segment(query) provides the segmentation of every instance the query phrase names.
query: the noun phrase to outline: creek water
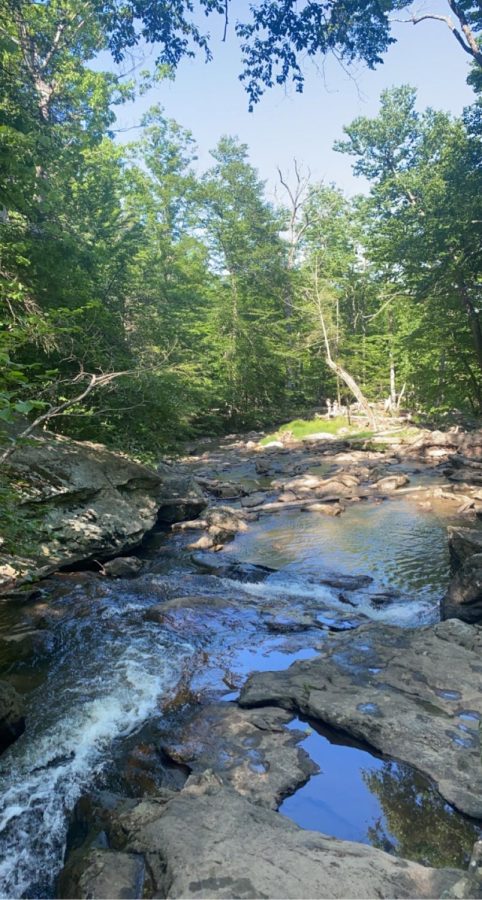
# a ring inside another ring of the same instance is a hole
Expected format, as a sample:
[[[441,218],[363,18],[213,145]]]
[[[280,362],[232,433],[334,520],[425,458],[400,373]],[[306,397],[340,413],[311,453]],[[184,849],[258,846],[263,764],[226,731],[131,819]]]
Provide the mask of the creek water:
[[[44,585],[41,598],[19,608],[14,602],[3,604],[0,621],[0,663],[5,677],[25,694],[27,726],[25,734],[0,757],[0,897],[54,897],[56,875],[61,866],[69,814],[79,796],[93,786],[101,786],[115,748],[148,722],[162,718],[163,701],[188,671],[193,688],[207,697],[235,698],[237,687],[251,670],[286,668],[293,660],[313,656],[324,632],[317,627],[300,634],[274,635],[266,630],[266,618],[274,609],[278,615],[310,605],[333,618],[359,613],[408,627],[438,619],[438,602],[448,580],[445,520],[418,507],[413,497],[405,496],[382,503],[358,503],[337,519],[296,511],[261,518],[221,552],[226,558],[266,564],[279,570],[260,583],[238,582],[198,573],[178,537],[160,537],[157,548],[152,542],[145,574],[130,581],[109,582],[86,575]],[[428,783],[410,769],[312,730],[304,745],[323,771],[283,804],[281,811],[302,825],[340,837],[357,839],[437,865],[462,864],[479,832],[475,826],[448,808]],[[331,572],[371,575],[371,586],[350,593],[348,602],[322,580]],[[172,613],[171,619],[157,621],[146,613],[170,597],[210,597],[213,602]],[[430,838],[429,821],[435,829]]]

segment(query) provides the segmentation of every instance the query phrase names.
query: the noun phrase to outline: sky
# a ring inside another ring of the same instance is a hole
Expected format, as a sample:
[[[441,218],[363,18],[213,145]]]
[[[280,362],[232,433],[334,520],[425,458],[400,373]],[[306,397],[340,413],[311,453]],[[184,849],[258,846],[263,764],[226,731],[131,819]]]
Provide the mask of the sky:
[[[118,140],[134,139],[143,112],[152,104],[161,104],[167,115],[192,132],[198,146],[198,169],[203,172],[212,162],[209,152],[223,134],[236,135],[249,146],[250,160],[267,182],[268,193],[273,196],[277,180],[277,165],[286,174],[293,170],[294,158],[309,171],[313,179],[336,183],[349,195],[368,189],[365,181],[352,175],[352,159],[332,150],[334,141],[343,137],[343,127],[359,116],[377,115],[380,93],[386,88],[406,83],[417,87],[420,109],[430,106],[457,114],[473,100],[473,93],[466,83],[470,59],[461,49],[445,24],[432,20],[417,24],[395,24],[393,33],[397,40],[384,57],[384,63],[373,71],[359,65],[345,72],[333,58],[326,58],[322,70],[308,63],[305,72],[306,81],[303,94],[277,87],[267,91],[252,113],[248,112],[247,96],[237,77],[241,69],[239,49],[232,28],[222,43],[222,23],[214,18],[209,21],[214,59],[206,64],[201,56],[181,63],[173,81],[163,81],[147,94],[119,109],[117,127],[129,131],[119,131]],[[411,7],[418,12],[448,14],[447,0],[422,0]],[[155,51],[151,46],[146,54],[144,69],[155,59]]]

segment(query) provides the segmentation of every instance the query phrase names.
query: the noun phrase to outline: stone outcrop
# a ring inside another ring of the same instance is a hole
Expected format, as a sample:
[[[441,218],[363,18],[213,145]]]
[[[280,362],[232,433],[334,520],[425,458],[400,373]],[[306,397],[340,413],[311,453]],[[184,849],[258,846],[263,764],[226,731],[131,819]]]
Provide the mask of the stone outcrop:
[[[441,619],[459,618],[468,623],[476,623],[482,621],[482,531],[469,528],[449,528],[449,550],[452,568],[455,573],[450,583],[446,594],[441,602]]]
[[[434,869],[401,859],[365,845],[342,841],[302,829],[274,811],[252,803],[233,789],[223,785],[214,774],[207,772],[200,776],[192,776],[180,793],[165,792],[159,798],[141,801],[116,813],[113,831],[123,845],[118,851],[90,849],[84,858],[79,874],[74,863],[68,863],[60,880],[60,897],[142,897],[141,885],[134,894],[134,859],[149,872],[149,889],[143,896],[178,898],[332,898],[438,898],[462,881],[463,873],[458,870]],[[105,893],[105,871],[113,872],[111,892]]]
[[[312,660],[294,663],[286,672],[266,672],[252,675],[241,692],[240,704],[247,707],[278,705],[327,724],[370,745],[381,752],[410,764],[432,778],[440,794],[463,813],[482,819],[482,769],[480,763],[479,723],[482,716],[482,628],[451,620],[437,625],[416,630],[374,624],[363,626],[348,634],[339,634],[326,641],[319,656]]]
[[[17,448],[8,463],[14,477],[25,482],[24,507],[40,520],[38,542],[30,548],[30,569],[42,569],[42,574],[59,566],[93,558],[114,556],[138,545],[147,531],[159,520],[168,523],[198,514],[205,505],[202,493],[190,477],[168,466],[157,472],[108,450],[102,445],[74,441],[51,435],[30,440],[29,444]]]

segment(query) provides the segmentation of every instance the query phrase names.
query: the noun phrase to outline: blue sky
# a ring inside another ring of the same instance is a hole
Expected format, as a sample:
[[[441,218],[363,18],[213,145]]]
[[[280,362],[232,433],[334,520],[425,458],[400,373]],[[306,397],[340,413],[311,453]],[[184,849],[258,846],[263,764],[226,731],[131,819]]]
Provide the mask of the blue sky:
[[[240,60],[236,39],[232,31],[226,43],[221,42],[222,24],[213,18],[210,22],[214,60],[207,65],[201,57],[181,63],[174,82],[164,81],[144,96],[120,109],[118,115],[118,127],[131,128],[139,123],[142,114],[151,104],[160,103],[168,115],[192,131],[198,145],[199,169],[204,169],[210,165],[209,151],[223,134],[236,135],[249,146],[251,160],[267,183],[270,194],[276,183],[276,165],[288,172],[294,157],[309,168],[314,179],[335,182],[349,194],[364,190],[363,180],[352,175],[350,158],[332,151],[333,142],[342,136],[342,127],[359,115],[376,116],[381,90],[404,82],[417,86],[420,109],[429,105],[458,114],[474,97],[466,82],[469,60],[443,22],[428,21],[417,24],[397,24],[393,31],[399,41],[388,50],[384,64],[374,71],[358,66],[346,74],[332,57],[325,60],[323,71],[307,64],[305,89],[303,95],[276,87],[265,94],[253,113],[248,112],[247,97],[238,79]],[[416,4],[416,11],[447,13],[446,0],[422,0]],[[120,134],[119,139],[133,139],[138,132],[134,130]],[[155,52],[150,47],[144,68],[155,58]]]

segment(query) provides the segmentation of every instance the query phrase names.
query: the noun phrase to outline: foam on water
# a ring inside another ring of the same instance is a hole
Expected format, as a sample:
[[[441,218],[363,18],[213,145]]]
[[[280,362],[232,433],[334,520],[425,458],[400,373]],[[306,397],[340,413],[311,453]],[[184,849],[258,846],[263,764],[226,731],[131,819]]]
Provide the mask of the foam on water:
[[[62,862],[67,815],[80,795],[102,769],[113,741],[133,731],[156,711],[160,695],[181,673],[183,660],[192,652],[192,647],[143,622],[119,629],[123,610],[115,604],[100,609],[94,626],[76,620],[67,624],[62,634],[64,650],[51,668],[47,681],[31,694],[27,715],[28,729],[2,758],[0,774],[0,897],[52,897],[53,880]]]

